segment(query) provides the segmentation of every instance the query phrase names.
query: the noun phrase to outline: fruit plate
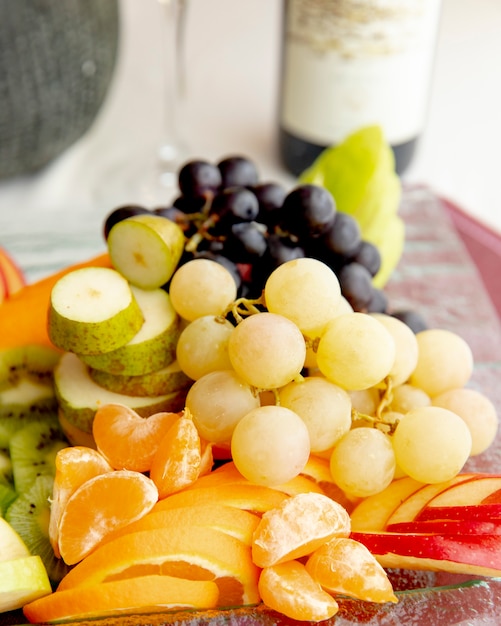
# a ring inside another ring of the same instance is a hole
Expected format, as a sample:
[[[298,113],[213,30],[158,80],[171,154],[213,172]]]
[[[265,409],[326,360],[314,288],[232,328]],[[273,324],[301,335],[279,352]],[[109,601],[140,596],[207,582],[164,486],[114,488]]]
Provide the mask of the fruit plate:
[[[426,187],[405,188],[401,210],[401,214],[406,224],[406,246],[402,260],[385,289],[392,309],[411,308],[422,312],[430,327],[447,328],[463,336],[472,348],[476,365],[471,384],[488,395],[501,414],[501,361],[501,330],[498,315],[465,244],[455,229],[445,202]],[[440,624],[444,626],[498,624],[501,613],[501,579],[485,579],[446,574],[400,570],[389,572],[399,599],[398,604],[379,605],[342,598],[338,614],[325,624],[336,626],[347,624]],[[82,260],[104,249],[104,242],[100,234],[102,216],[92,215],[78,223],[78,217],[65,215],[60,221],[56,216],[40,216],[39,224],[34,223],[27,238],[23,219],[18,233],[11,221],[0,225],[3,245],[12,252],[31,280],[65,265]],[[98,616],[94,619],[67,623],[101,626],[160,626],[164,624],[218,626],[224,624],[242,625],[300,624],[259,606],[204,612],[171,612],[113,617]],[[486,453],[470,459],[465,470],[501,473],[501,433],[496,441]],[[23,624],[27,620],[20,613],[0,615],[0,624]]]

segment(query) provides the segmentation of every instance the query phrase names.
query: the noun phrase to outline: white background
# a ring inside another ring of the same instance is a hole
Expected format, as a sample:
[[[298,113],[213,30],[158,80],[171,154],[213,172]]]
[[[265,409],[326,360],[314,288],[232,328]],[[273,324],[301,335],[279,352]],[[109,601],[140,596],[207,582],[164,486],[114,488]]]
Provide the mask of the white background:
[[[279,180],[291,185],[295,182],[283,169],[278,159],[276,143],[276,107],[279,78],[281,0],[189,0],[186,58],[187,95],[183,105],[183,128],[190,155],[216,160],[230,153],[246,154],[257,161],[262,179]],[[456,202],[465,210],[501,233],[501,0],[444,0],[427,128],[412,166],[404,177],[405,181],[428,184],[437,192]],[[84,211],[107,210],[115,202],[142,199],[124,184],[121,198],[106,193],[115,164],[122,162],[125,173],[143,153],[152,157],[162,129],[161,57],[161,16],[155,0],[120,0],[122,12],[122,35],[118,65],[107,99],[90,131],[62,156],[37,176],[0,183],[0,211],[41,212],[49,219],[52,211],[69,210],[79,219]]]

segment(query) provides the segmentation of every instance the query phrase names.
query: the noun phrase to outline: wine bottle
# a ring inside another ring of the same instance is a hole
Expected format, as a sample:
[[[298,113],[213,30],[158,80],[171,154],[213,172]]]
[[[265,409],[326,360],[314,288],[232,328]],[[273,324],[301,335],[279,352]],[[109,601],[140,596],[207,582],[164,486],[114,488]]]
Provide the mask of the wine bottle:
[[[440,13],[441,0],[284,0],[282,61],[279,106],[279,152],[285,166],[293,175],[300,175],[326,147],[338,144],[349,134],[365,126],[379,124],[395,155],[396,171],[401,175],[409,165],[425,125]]]

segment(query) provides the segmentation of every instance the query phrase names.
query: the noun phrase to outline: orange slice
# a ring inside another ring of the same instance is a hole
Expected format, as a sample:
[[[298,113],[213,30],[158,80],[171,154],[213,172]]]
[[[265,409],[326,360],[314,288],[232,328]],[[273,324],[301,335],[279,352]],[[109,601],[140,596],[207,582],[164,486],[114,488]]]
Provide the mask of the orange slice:
[[[285,500],[276,508],[264,513],[254,535],[252,546],[252,554],[254,562],[260,567],[268,567],[276,564],[308,555],[314,550],[333,537],[347,537],[350,533],[350,519],[346,510],[339,504],[323,494],[311,493],[305,493],[292,496]]]
[[[203,609],[216,607],[219,593],[217,585],[211,581],[192,581],[168,576],[152,575],[147,576],[56,592],[26,605],[23,610],[26,618],[32,623],[42,623],[60,620],[73,620],[108,615],[118,615],[128,613],[163,611],[176,608]]]
[[[168,430],[160,441],[151,462],[150,477],[158,488],[159,498],[163,498],[180,490],[194,483],[200,475],[202,464],[201,440],[190,414],[186,411]]]
[[[230,506],[256,513],[262,513],[275,507],[288,498],[286,494],[270,487],[251,484],[224,484],[206,487],[186,489],[161,500],[153,507],[155,511],[164,510],[201,504],[217,504]]]
[[[190,488],[198,488],[228,484],[253,484],[239,472],[234,463],[231,461],[222,465],[215,470],[206,475],[199,478]],[[273,485],[271,488],[281,491],[289,495],[295,495],[299,493],[312,492],[323,493],[322,488],[308,477],[300,475],[281,485]]]
[[[340,487],[334,481],[330,469],[330,459],[315,455],[311,455],[301,473],[301,475],[313,480],[322,490],[327,495],[339,503],[351,513],[351,512],[360,499],[346,495]]]
[[[117,470],[96,476],[88,480],[79,487],[67,501],[59,523],[59,550],[64,561],[70,565],[77,563],[93,551],[108,533],[140,518],[151,510],[158,498],[158,491],[152,480],[140,473],[127,470]]]
[[[252,561],[250,548],[235,538],[212,528],[201,526],[170,527],[129,533],[112,541],[103,544],[73,568],[60,582],[58,590],[79,589],[114,580],[119,580],[154,574],[171,575],[192,580],[213,580],[219,588],[218,606],[233,606],[245,604],[255,604],[260,600],[257,587],[259,570]]]
[[[313,552],[308,559],[305,566],[310,575],[325,589],[332,593],[337,593],[363,600],[377,603],[398,602],[386,573],[376,559],[364,545],[350,538],[334,538]]]
[[[262,600],[264,604],[294,620],[309,621],[320,621],[328,619],[337,613],[339,607],[334,598],[320,587],[319,583],[315,582],[302,564],[296,560],[292,560],[263,569],[260,575],[258,587]]]
[[[127,469],[132,471],[145,472],[150,470],[152,460],[161,439],[180,416],[178,413],[160,412],[145,418],[129,407],[119,404],[110,403],[100,407],[96,412],[94,417],[92,431],[97,448],[115,469]]]
[[[104,540],[109,541],[126,534],[132,532],[177,526],[205,526],[210,527],[232,536],[250,546],[253,534],[260,520],[258,516],[250,512],[230,506],[215,504],[202,504],[191,506],[155,511],[149,513],[140,519],[108,535]]]
[[[51,501],[49,527],[49,539],[55,554],[59,559],[60,555],[58,539],[60,519],[69,498],[84,482],[98,475],[109,472],[113,469],[102,455],[95,450],[84,446],[71,446],[63,449],[58,452],[55,459],[55,473],[52,497]]]

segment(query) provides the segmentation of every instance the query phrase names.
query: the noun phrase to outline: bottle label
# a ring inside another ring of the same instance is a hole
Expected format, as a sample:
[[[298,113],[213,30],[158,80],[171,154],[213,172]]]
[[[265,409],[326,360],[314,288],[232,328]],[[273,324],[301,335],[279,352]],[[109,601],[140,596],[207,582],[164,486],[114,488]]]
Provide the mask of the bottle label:
[[[382,126],[387,141],[394,146],[419,136],[424,125],[426,113],[440,12],[440,0],[288,0],[285,26],[281,123],[286,130],[305,140],[321,145],[337,144],[350,133],[364,126],[378,124]]]

